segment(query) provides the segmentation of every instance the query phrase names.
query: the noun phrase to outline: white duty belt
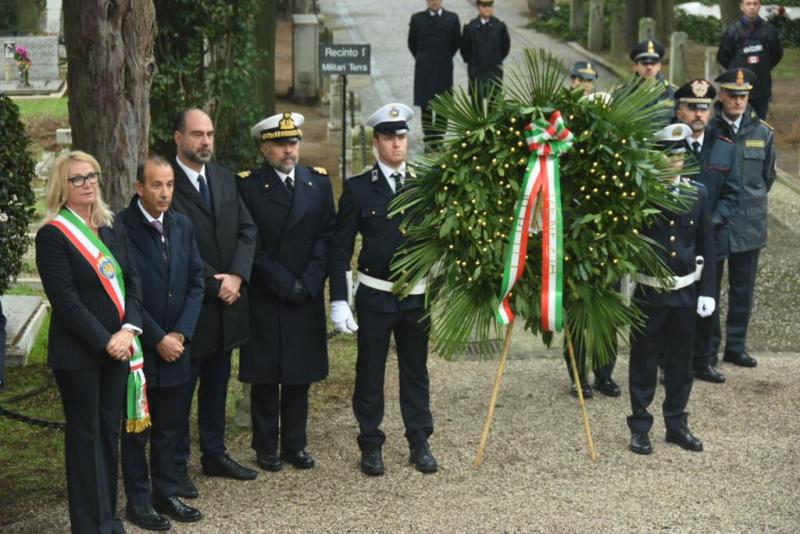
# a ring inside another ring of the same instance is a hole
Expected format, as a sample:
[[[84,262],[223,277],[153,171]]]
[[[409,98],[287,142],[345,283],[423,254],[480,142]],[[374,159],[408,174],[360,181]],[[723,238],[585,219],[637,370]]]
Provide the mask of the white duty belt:
[[[383,280],[369,276],[358,270],[357,275],[357,284],[362,284],[370,288],[386,292],[393,292],[394,282]],[[427,281],[423,279],[412,287],[408,294],[411,295],[420,295],[425,294]]]
[[[672,282],[670,285],[665,286],[658,278],[651,276],[638,273],[634,274],[634,281],[640,284],[656,288],[675,291],[692,285],[696,281],[700,279],[703,270],[704,258],[701,256],[696,256],[695,261],[696,268],[694,272],[681,276],[673,276],[669,278]]]

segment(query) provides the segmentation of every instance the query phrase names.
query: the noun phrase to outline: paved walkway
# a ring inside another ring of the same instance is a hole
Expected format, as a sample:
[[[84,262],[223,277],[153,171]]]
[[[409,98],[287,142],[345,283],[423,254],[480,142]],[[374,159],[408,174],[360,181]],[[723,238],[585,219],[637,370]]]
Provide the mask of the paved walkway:
[[[373,58],[371,76],[352,76],[348,78],[348,87],[358,93],[362,101],[362,120],[383,104],[393,101],[413,103],[414,60],[407,47],[408,24],[412,14],[425,8],[425,2],[421,0],[408,1],[362,0],[321,0],[320,7],[325,19],[326,26],[334,31],[334,43],[370,43]],[[562,60],[567,68],[575,61],[586,59],[569,46],[558,40],[525,27],[530,19],[526,0],[506,0],[495,3],[495,15],[506,23],[509,29],[513,49],[504,64],[509,65],[518,60],[524,48],[544,48]],[[478,14],[473,2],[469,0],[446,0],[443,7],[458,14],[462,26]],[[412,153],[420,153],[422,146],[422,137],[419,108],[415,108],[417,114],[412,125],[411,142]],[[456,86],[467,87],[466,67],[460,55],[455,54],[454,82]],[[596,64],[600,74],[600,87],[615,79],[615,75],[601,66]]]

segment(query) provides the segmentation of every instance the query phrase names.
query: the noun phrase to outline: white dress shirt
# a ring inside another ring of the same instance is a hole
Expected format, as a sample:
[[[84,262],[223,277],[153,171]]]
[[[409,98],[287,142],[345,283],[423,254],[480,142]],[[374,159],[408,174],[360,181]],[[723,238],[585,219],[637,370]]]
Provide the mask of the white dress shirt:
[[[286,179],[287,177],[291,177],[293,183],[296,187],[295,170],[295,168],[291,168],[293,169],[287,174],[280,171],[276,169],[274,169],[276,173],[284,185],[285,185]]]
[[[201,168],[200,173],[190,168],[183,163],[180,158],[176,154],[176,161],[179,166],[184,172],[196,190],[199,192],[199,187],[198,176],[203,175],[205,179],[207,187],[211,187],[208,184],[208,177],[205,171],[205,165]]]
[[[723,119],[726,123],[730,125],[734,135],[737,134],[740,127],[743,115],[741,115],[734,121],[730,120],[723,111],[722,115]]]

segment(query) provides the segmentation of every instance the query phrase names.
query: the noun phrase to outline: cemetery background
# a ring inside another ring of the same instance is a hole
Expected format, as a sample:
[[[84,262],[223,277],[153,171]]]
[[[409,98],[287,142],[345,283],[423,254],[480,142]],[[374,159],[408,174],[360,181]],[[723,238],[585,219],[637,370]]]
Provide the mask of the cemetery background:
[[[387,421],[389,474],[383,482],[366,484],[358,473],[350,402],[355,350],[354,338],[340,335],[331,342],[332,377],[312,389],[311,444],[321,466],[310,478],[290,471],[273,478],[262,474],[256,483],[237,487],[198,475],[206,521],[199,526],[173,528],[177,532],[252,531],[255,524],[266,530],[461,530],[465,529],[565,531],[591,524],[613,531],[660,529],[734,531],[768,529],[787,533],[800,523],[796,505],[799,472],[790,437],[798,433],[796,410],[800,384],[798,317],[792,289],[799,286],[795,252],[800,209],[796,178],[777,184],[770,198],[770,245],[764,257],[753,326],[753,344],[761,358],[757,377],[725,366],[730,382],[722,389],[697,385],[692,397],[693,426],[707,443],[707,452],[698,457],[664,446],[662,436],[654,435],[657,450],[652,462],[642,463],[626,451],[625,398],[590,400],[589,409],[601,460],[593,467],[585,457],[576,403],[569,397],[560,351],[518,339],[503,391],[486,462],[481,472],[470,468],[495,364],[431,359],[437,432],[432,443],[443,466],[442,477],[422,479],[407,467],[396,395],[396,364],[387,373]],[[63,438],[59,432],[26,426],[0,417],[0,529],[10,532],[60,531],[64,529]],[[398,35],[399,47],[389,40],[373,52],[379,69],[372,78],[360,78],[351,85],[363,109],[362,118],[386,98],[410,100],[410,57],[405,47],[405,20],[419,6],[406,5],[390,19],[382,15],[378,1],[324,0],[319,3],[335,42],[369,42],[377,35]],[[0,395],[3,406],[49,420],[63,419],[56,388],[37,390],[53,380],[44,364],[46,321],[25,367],[9,370],[10,389]],[[299,105],[284,97],[276,103],[307,115],[302,162],[328,167],[338,192],[338,132],[332,110],[314,104]],[[17,99],[44,174],[49,152],[59,150],[53,131],[69,126],[66,97],[50,99]],[[524,27],[530,15],[525,0],[507,0],[497,14],[510,23],[515,47],[539,46],[562,50],[558,43]],[[291,21],[278,26],[275,75],[276,93],[284,96],[292,84]],[[230,446],[235,456],[250,460],[249,431],[230,426]],[[9,294],[40,295],[31,256],[29,267]],[[457,10],[464,23],[474,12],[466,1],[448,0],[446,8]],[[231,419],[242,387],[232,379],[229,398]],[[624,385],[628,360],[624,355],[615,376]],[[273,500],[277,494],[289,503],[279,510]],[[381,510],[380,523],[371,518],[370,506]],[[9,404],[17,395],[34,391],[31,397]],[[419,135],[413,135],[411,151],[420,149]],[[463,66],[457,61],[457,79],[463,83]],[[651,496],[642,504],[632,498],[636,494]],[[673,475],[678,465],[683,476]],[[39,199],[37,213],[44,213]]]

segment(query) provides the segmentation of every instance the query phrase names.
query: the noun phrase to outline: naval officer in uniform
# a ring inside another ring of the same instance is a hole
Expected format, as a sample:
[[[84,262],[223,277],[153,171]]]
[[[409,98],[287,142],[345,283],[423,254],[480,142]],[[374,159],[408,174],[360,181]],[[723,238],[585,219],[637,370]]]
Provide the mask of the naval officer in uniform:
[[[238,183],[241,197],[251,214],[258,231],[251,286],[251,341],[241,348],[240,365],[240,381],[251,384],[252,448],[256,451],[258,466],[269,471],[279,471],[284,461],[299,469],[308,469],[315,465],[314,459],[306,452],[309,384],[326,378],[328,366],[324,293],[335,211],[331,182],[325,169],[298,165],[303,116],[296,113],[281,113],[262,120],[250,130],[257,141],[265,163],[257,169],[240,173]]]
[[[634,298],[646,318],[642,331],[631,331],[629,385],[632,413],[627,419],[631,435],[630,449],[637,454],[651,454],[653,449],[648,435],[654,419],[647,409],[653,399],[657,381],[657,355],[663,356],[665,396],[662,408],[666,429],[666,440],[690,451],[702,451],[703,443],[689,431],[686,408],[692,384],[692,357],[695,316],[708,317],[713,313],[715,306],[714,292],[715,268],[714,237],[705,186],[680,177],[686,140],[691,134],[691,128],[684,124],[673,124],[658,131],[654,137],[661,146],[669,147],[671,164],[676,176],[668,186],[674,194],[685,199],[687,207],[673,212],[664,209],[652,225],[642,230],[643,235],[657,243],[656,251],[674,274],[666,288],[659,279],[647,274],[637,274]]]
[[[332,320],[337,331],[358,333],[358,351],[353,408],[360,430],[358,442],[361,453],[361,471],[370,476],[383,475],[384,469],[381,450],[386,438],[380,427],[384,412],[384,374],[390,339],[394,334],[400,375],[400,405],[410,451],[410,462],[422,473],[434,473],[438,467],[427,440],[434,430],[430,408],[429,381],[427,366],[429,321],[425,318],[424,297],[424,284],[412,289],[406,298],[399,298],[392,291],[394,277],[389,265],[404,238],[399,227],[403,216],[389,217],[389,203],[412,176],[406,166],[408,143],[408,123],[414,112],[406,105],[395,103],[380,108],[366,122],[373,130],[373,144],[378,160],[372,169],[345,182],[339,205],[331,259],[331,280]],[[355,306],[360,327],[355,322],[348,303],[348,285],[346,272],[350,268],[356,237],[360,233],[363,240],[358,260],[358,286],[355,298]]]

